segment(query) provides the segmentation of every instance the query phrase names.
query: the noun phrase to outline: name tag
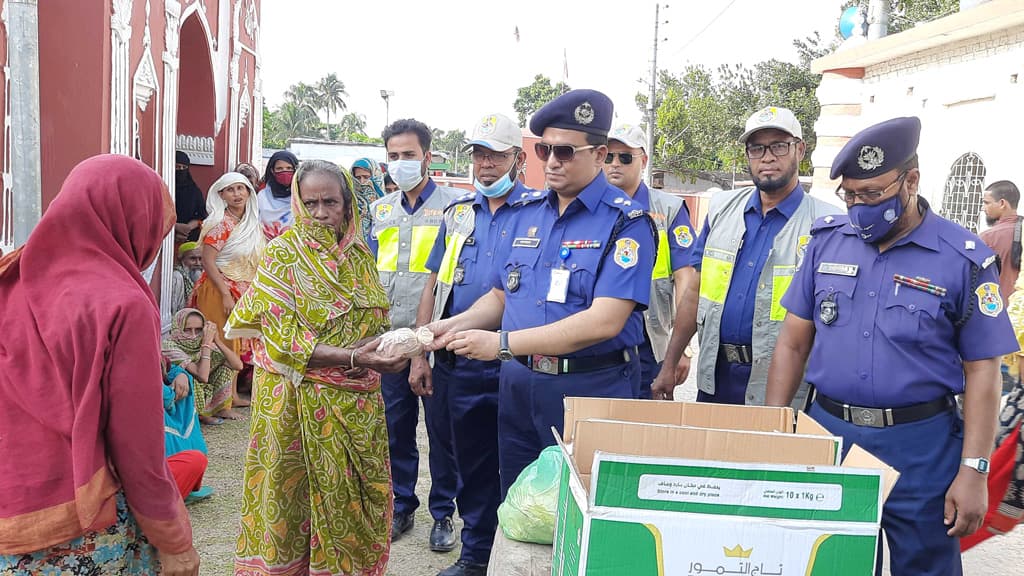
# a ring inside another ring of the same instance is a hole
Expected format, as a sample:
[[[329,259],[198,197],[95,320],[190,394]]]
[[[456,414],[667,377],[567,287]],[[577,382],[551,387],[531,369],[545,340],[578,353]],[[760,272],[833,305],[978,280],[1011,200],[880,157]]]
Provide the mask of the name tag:
[[[521,238],[515,238],[513,242],[513,247],[535,248],[539,247],[540,242],[539,238]]]
[[[838,263],[821,262],[817,270],[818,273],[825,274],[839,275],[851,277],[855,277],[858,275],[859,265]]]

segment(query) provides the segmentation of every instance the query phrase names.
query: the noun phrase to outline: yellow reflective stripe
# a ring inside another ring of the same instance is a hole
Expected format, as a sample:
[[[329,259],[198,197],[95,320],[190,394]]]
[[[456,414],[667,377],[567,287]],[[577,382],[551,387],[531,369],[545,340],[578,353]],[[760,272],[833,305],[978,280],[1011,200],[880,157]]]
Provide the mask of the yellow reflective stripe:
[[[668,278],[672,273],[667,232],[664,230],[658,230],[658,246],[656,259],[652,275],[652,279],[656,280],[662,278]]]
[[[377,267],[378,271],[385,272],[397,272],[399,249],[399,227],[390,227],[378,232]]]
[[[410,272],[429,273],[426,264],[428,260],[439,230],[439,226],[414,226],[412,229],[412,243],[410,255],[409,268]]]
[[[781,300],[790,286],[794,276],[796,268],[795,266],[775,266],[773,270],[772,291],[770,317],[770,321],[783,321],[787,311],[781,304]]]
[[[733,270],[733,263],[728,261],[712,257],[705,253],[702,259],[699,296],[715,303],[724,304]]]
[[[454,283],[454,273],[458,263],[460,253],[467,238],[460,233],[454,233],[446,239],[446,249],[438,275],[438,281],[442,283],[450,285]]]

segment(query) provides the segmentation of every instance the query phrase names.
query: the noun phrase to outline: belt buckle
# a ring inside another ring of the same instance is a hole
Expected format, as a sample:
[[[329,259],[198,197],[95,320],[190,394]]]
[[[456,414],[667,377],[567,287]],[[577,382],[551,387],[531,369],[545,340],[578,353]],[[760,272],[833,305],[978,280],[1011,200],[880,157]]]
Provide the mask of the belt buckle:
[[[724,346],[726,358],[729,363],[741,363],[739,351],[736,346],[725,344]]]
[[[531,369],[536,372],[552,375],[558,375],[558,369],[559,359],[556,357],[536,354],[532,356]]]
[[[844,410],[849,416],[849,421],[854,424],[860,426],[878,428],[886,428],[885,409],[860,407],[844,405]]]

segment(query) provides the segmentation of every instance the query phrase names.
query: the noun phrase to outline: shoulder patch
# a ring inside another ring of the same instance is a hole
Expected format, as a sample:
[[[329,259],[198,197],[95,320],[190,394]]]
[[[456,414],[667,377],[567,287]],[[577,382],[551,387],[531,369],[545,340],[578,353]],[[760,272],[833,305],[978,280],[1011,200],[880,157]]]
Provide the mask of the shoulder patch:
[[[445,208],[446,211],[452,207],[460,204],[464,204],[473,201],[476,197],[475,193],[466,193],[452,200]]]
[[[817,219],[811,226],[810,233],[813,234],[832,229],[838,228],[848,223],[849,219],[847,215],[838,214],[836,215],[828,215]]]
[[[387,219],[392,214],[393,205],[386,203],[376,205],[375,210],[375,215],[376,219],[382,221]]]
[[[984,282],[975,291],[978,301],[978,310],[986,316],[995,317],[1005,308],[999,290],[999,285],[993,282]]]
[[[679,247],[686,248],[691,247],[693,240],[693,235],[689,226],[681,225],[674,228],[672,232],[676,242]]]

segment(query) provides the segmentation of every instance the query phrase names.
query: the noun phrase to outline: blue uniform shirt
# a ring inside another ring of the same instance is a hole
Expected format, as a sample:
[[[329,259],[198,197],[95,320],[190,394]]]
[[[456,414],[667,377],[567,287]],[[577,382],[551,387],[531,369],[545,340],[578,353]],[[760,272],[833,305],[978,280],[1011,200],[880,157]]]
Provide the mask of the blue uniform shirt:
[[[762,204],[759,191],[753,194],[744,211],[745,233],[736,259],[732,277],[727,294],[720,324],[720,342],[747,346],[752,343],[753,317],[758,283],[775,238],[802,202],[805,194],[800,184],[774,208],[762,215]],[[701,233],[693,247],[689,263],[699,271],[709,230],[708,222],[706,217]]]
[[[509,227],[511,242],[505,263],[494,271],[491,285],[505,291],[505,305],[502,328],[511,331],[550,324],[589,308],[595,298],[608,297],[635,301],[637,306],[618,335],[608,340],[580,350],[566,357],[585,357],[614,351],[643,343],[642,312],[648,304],[655,253],[655,240],[650,222],[643,207],[629,198],[624,192],[608,183],[602,171],[559,216],[557,195],[554,191],[529,193],[543,199],[516,209]],[[568,288],[564,304],[548,300],[553,271],[564,268],[569,271]],[[509,290],[509,277],[515,270],[520,274],[518,290]],[[622,227],[612,245],[608,246],[615,224],[621,217]],[[568,257],[564,260],[559,256],[564,242],[565,246],[579,245],[568,249]]]
[[[407,198],[404,192],[401,196],[401,205],[407,214],[411,215],[418,211],[422,206],[431,196],[437,187],[436,183],[431,179],[428,178],[427,183],[417,199],[414,206],[410,206]],[[377,238],[372,235],[368,239],[368,245],[376,258],[379,246]]]
[[[474,244],[462,247],[458,264],[464,268],[463,282],[453,286],[449,311],[444,317],[456,315],[466,310],[478,299],[492,289],[492,274],[495,267],[503,263],[511,242],[505,242],[509,237],[508,223],[515,208],[511,203],[512,198],[520,198],[524,192],[528,194],[534,191],[517,181],[508,198],[509,202],[499,207],[495,213],[491,213],[488,199],[478,192],[472,202],[475,215]],[[440,269],[446,248],[445,239],[447,232],[443,220],[426,266],[432,272],[437,273]]]
[[[690,265],[690,254],[693,247],[692,234],[692,225],[688,208],[684,201],[672,222],[668,223],[667,230],[671,271],[673,272]],[[650,192],[645,183],[641,182],[639,187],[633,198],[635,202],[642,204],[646,209],[650,210]],[[687,235],[676,235],[674,231],[685,226]]]
[[[875,245],[861,241],[845,216],[830,216],[816,222],[804,259],[781,303],[792,314],[815,323],[816,332],[805,377],[824,395],[842,402],[868,407],[893,408],[929,401],[943,395],[964,392],[963,362],[1002,356],[1019,348],[998,292],[998,276],[991,252],[977,236],[926,209],[922,223],[881,255]],[[895,275],[926,279],[929,284],[946,289],[944,296],[896,283]],[[968,310],[973,310],[967,322],[957,330],[947,312],[957,320]],[[831,305],[821,306],[827,299],[835,304],[835,318],[829,323]],[[979,266],[976,280],[972,285],[972,264]]]

